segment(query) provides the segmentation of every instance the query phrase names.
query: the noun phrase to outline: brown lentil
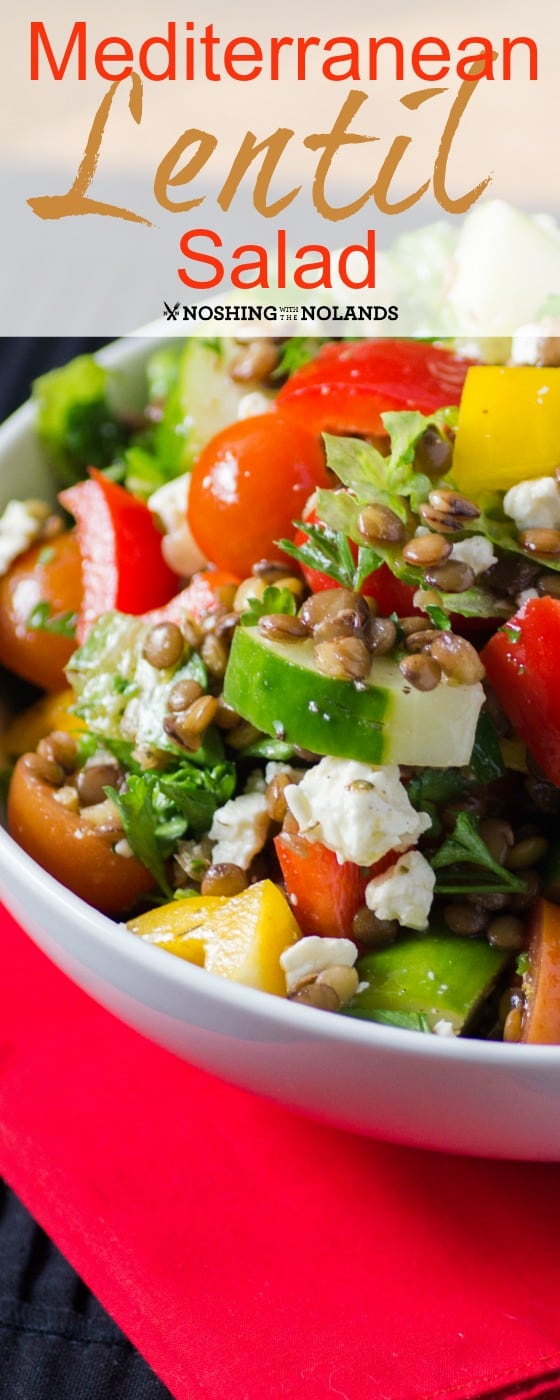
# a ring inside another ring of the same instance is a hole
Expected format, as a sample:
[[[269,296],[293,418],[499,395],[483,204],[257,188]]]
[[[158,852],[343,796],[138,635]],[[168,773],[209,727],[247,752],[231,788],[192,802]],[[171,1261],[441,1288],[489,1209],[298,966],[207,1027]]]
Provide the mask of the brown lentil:
[[[340,1007],[340,999],[334,988],[325,983],[320,983],[316,980],[304,984],[288,995],[289,1000],[327,1011],[336,1012]]]
[[[443,912],[444,921],[451,932],[462,937],[477,937],[485,931],[488,920],[486,912],[478,906],[460,903],[454,904],[445,905]]]
[[[549,841],[543,836],[536,835],[517,841],[508,854],[507,865],[510,870],[524,870],[537,864],[547,855],[549,848]]]
[[[230,731],[236,728],[240,722],[240,717],[236,711],[224,700],[223,696],[218,697],[218,705],[215,716],[215,723],[222,731]]]
[[[232,362],[229,368],[229,377],[235,382],[262,382],[271,374],[278,364],[278,350],[272,341],[265,339],[251,340]]]
[[[200,745],[202,735],[212,722],[217,712],[218,702],[215,697],[208,695],[202,695],[186,709],[164,721],[165,732],[177,742],[191,751],[195,751]]]
[[[357,991],[359,983],[359,977],[355,968],[347,965],[334,965],[320,972],[316,979],[316,984],[330,986],[338,996],[340,1004],[344,1004],[350,1001]]]
[[[286,565],[278,560],[271,560],[264,558],[252,565],[251,572],[253,576],[262,577],[266,582],[273,583],[277,583],[278,579],[286,573]]]
[[[354,938],[365,946],[378,947],[386,946],[394,942],[399,933],[399,925],[397,920],[384,920],[377,917],[365,904],[356,913],[352,922],[352,934]]]
[[[540,892],[541,883],[537,870],[529,869],[531,870],[524,870],[522,878],[526,886],[526,890],[515,894],[510,897],[509,904],[510,910],[517,912],[524,912],[531,908]]]
[[[478,892],[474,894],[466,896],[466,900],[471,903],[490,913],[496,913],[502,911],[510,905],[511,899],[511,895],[501,892],[490,892],[484,893]]]
[[[503,1030],[503,1038],[506,1043],[518,1043],[521,1039],[523,1028],[523,1011],[519,1006],[515,1006],[509,1012],[506,1018]]]
[[[210,865],[206,871],[201,882],[201,892],[203,896],[207,895],[225,897],[231,897],[243,892],[248,887],[248,875],[239,865],[232,863],[219,863]]]
[[[81,808],[86,808],[99,805],[105,801],[105,787],[117,788],[122,780],[124,775],[121,766],[116,762],[107,761],[87,764],[78,772],[76,779],[76,787]]]
[[[382,505],[370,505],[363,508],[358,517],[357,528],[360,535],[367,543],[374,544],[378,542],[396,543],[403,540],[406,534],[404,525],[396,513],[389,508]]]
[[[504,914],[494,919],[489,923],[486,936],[490,944],[504,950],[518,951],[523,948],[525,940],[525,929],[522,920],[510,914]]]
[[[421,518],[428,527],[435,532],[447,534],[453,534],[462,531],[463,525],[461,518],[450,514],[444,515],[433,510],[427,503],[422,503],[419,508],[419,514]]]
[[[78,747],[75,739],[65,731],[53,731],[48,737],[47,741],[49,745],[52,756],[56,762],[60,764],[66,773],[70,774],[75,771],[78,755]]]
[[[216,617],[214,629],[216,637],[223,638],[229,642],[240,618],[234,611],[225,611]]]
[[[540,596],[548,596],[560,598],[560,574],[556,573],[550,573],[546,574],[542,574],[538,577],[535,585]]]
[[[359,638],[350,636],[328,641],[319,642],[315,648],[315,658],[318,670],[323,674],[337,679],[354,680],[364,680],[369,673],[371,666],[371,657],[365,642]]]
[[[201,645],[200,652],[202,659],[207,667],[210,675],[216,679],[221,680],[225,674],[228,661],[229,652],[224,640],[210,632],[204,639]]]
[[[312,631],[321,623],[338,617],[349,610],[365,623],[369,615],[369,610],[365,599],[351,590],[343,588],[324,589],[310,596],[303,605],[300,612],[300,617]]]
[[[481,681],[485,675],[484,667],[474,647],[465,639],[450,632],[441,632],[438,636],[430,645],[430,654],[440,665],[443,672],[449,679],[461,684],[469,685]]]
[[[508,858],[514,843],[514,837],[512,827],[507,821],[496,818],[487,818],[480,822],[479,833],[494,861],[501,865],[508,863]]]
[[[248,721],[241,720],[235,727],[228,732],[228,744],[236,750],[242,751],[260,739],[262,733]]]
[[[439,663],[432,657],[424,653],[417,653],[404,658],[399,664],[399,668],[406,681],[416,689],[422,692],[428,692],[434,690],[440,683],[442,672]]]
[[[438,629],[429,628],[424,630],[412,632],[405,639],[405,647],[407,652],[412,653],[422,652],[439,634]]]
[[[365,641],[366,634],[362,626],[362,621],[358,614],[347,608],[338,617],[326,618],[323,622],[316,625],[313,630],[313,637],[315,642],[329,641],[346,636],[359,635]],[[368,635],[369,637],[369,623],[367,623]]]
[[[476,519],[480,514],[480,509],[473,501],[454,490],[437,488],[430,493],[428,500],[432,509],[445,514],[449,512],[470,520]]]
[[[365,635],[372,655],[381,656],[390,653],[396,645],[397,639],[397,627],[392,619],[372,616]]]
[[[309,630],[306,624],[300,617],[279,613],[260,616],[258,623],[258,630],[259,634],[274,641],[291,643],[302,640],[309,636]]]
[[[425,570],[425,581],[442,592],[455,593],[460,593],[465,591],[473,585],[475,578],[475,574],[472,568],[462,560],[450,558],[445,562]]]
[[[431,532],[424,535],[419,535],[409,541],[403,548],[402,553],[405,560],[411,564],[422,567],[441,563],[449,557],[452,547],[448,540],[438,533]]]
[[[189,708],[191,704],[203,694],[202,686],[194,679],[185,678],[177,683],[171,690],[167,704],[168,711],[173,714],[181,712]]]
[[[275,775],[267,786],[265,796],[267,812],[272,821],[281,824],[284,820],[288,809],[285,794],[286,787],[292,783],[293,779],[290,774],[280,773]]]
[[[156,669],[166,669],[176,664],[182,658],[184,647],[184,638],[180,628],[174,622],[162,622],[155,625],[148,634],[143,649],[143,657]]]
[[[548,528],[534,528],[520,532],[519,541],[522,548],[528,552],[543,555],[557,556],[560,552],[560,531]]]
[[[416,616],[404,617],[399,619],[399,626],[402,636],[406,638],[410,634],[431,629],[432,625],[428,617]]]
[[[428,475],[439,477],[447,474],[450,468],[453,450],[451,442],[440,434],[434,427],[429,427],[422,435],[416,444],[415,457],[416,468]]]
[[[34,766],[36,771],[43,781],[54,787],[60,787],[66,782],[66,772],[55,756],[48,739],[42,739],[39,743],[34,757],[36,761]]]

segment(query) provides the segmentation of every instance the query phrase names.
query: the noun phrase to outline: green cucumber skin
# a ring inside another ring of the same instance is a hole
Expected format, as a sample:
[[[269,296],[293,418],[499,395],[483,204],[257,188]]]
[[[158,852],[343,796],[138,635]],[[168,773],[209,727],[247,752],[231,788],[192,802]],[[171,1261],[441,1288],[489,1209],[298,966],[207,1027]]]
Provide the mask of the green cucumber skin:
[[[461,1031],[478,1006],[490,993],[511,955],[481,940],[460,939],[445,933],[430,932],[419,936],[407,935],[392,945],[363,957],[356,966],[361,980],[369,983],[345,1009],[346,1014],[365,1019],[374,1019],[377,1010],[426,1015],[431,1030],[440,1018],[450,1021],[456,1034]]]
[[[321,674],[316,667],[311,639],[282,644],[262,637],[255,626],[236,628],[224,684],[224,699],[243,717],[265,733],[317,754],[357,760],[375,765],[404,764],[422,767],[452,767],[468,764],[474,742],[477,720],[484,697],[482,686],[440,686],[433,692],[420,692],[407,685],[394,659],[375,657],[367,683],[338,680]]]
[[[351,682],[335,680],[312,671],[313,697],[305,706],[298,700],[298,642],[293,644],[293,663],[263,646],[254,629],[238,628],[235,634],[231,657],[224,683],[224,699],[240,714],[264,732],[315,753],[344,758],[360,757],[362,761],[377,765],[391,763],[390,740],[387,728],[391,707],[391,694],[378,686],[359,689]],[[254,683],[258,667],[258,686]],[[348,700],[351,686],[351,706]]]

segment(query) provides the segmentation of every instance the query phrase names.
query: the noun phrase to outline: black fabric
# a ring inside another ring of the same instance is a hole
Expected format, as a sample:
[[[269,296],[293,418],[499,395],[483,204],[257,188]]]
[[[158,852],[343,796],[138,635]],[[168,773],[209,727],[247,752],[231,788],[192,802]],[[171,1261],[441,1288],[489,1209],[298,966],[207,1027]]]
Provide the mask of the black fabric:
[[[170,1395],[74,1271],[8,1188],[0,1180],[0,1400],[170,1400]],[[0,339],[0,422],[26,398],[33,378],[82,352],[100,348],[100,340]]]
[[[169,1393],[101,1307],[99,1303],[6,1186],[0,1182],[0,1400],[168,1400]]]

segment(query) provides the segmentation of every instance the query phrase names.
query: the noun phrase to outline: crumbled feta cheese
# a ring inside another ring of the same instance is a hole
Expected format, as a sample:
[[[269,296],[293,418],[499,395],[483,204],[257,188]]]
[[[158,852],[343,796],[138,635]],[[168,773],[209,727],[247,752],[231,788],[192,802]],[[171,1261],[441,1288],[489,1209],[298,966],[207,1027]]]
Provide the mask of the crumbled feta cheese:
[[[554,477],[547,476],[530,480],[525,480],[510,488],[504,498],[504,510],[514,521],[519,531],[536,528],[547,528],[556,529],[560,528],[560,489]]]
[[[170,569],[181,577],[189,577],[204,566],[207,561],[194,539],[187,521],[187,508],[192,474],[187,473],[166,483],[152,494],[148,501],[149,508],[163,527],[162,554]]]
[[[517,330],[513,338],[510,361],[511,365],[535,365],[541,367],[552,367],[560,365],[560,318],[546,317],[539,323],[525,325]]]
[[[45,524],[50,514],[50,508],[46,503],[36,500],[19,501],[11,500],[0,517],[0,576],[6,574],[14,561],[42,536]]]
[[[243,420],[255,416],[270,412],[273,406],[273,401],[270,397],[259,391],[255,390],[250,392],[243,396],[239,402],[237,416],[238,420]]]
[[[453,545],[451,555],[452,559],[461,561],[470,566],[475,575],[484,572],[497,562],[497,558],[494,552],[491,541],[481,535],[473,535]]]
[[[287,804],[303,835],[310,841],[320,841],[335,853],[339,862],[349,861],[366,866],[373,864],[390,850],[407,850],[432,823],[428,814],[416,812],[411,805],[397,766],[376,767],[363,763],[326,756],[306,773],[299,785],[290,785],[284,790]]]
[[[299,782],[301,775],[301,770],[294,769],[290,764],[276,761],[270,761],[266,764],[265,773],[265,781],[266,785],[270,784],[275,777],[279,775],[286,775],[291,777],[293,783]]]
[[[209,835],[210,840],[215,843],[212,854],[213,863],[234,863],[246,871],[257,853],[264,847],[268,834],[270,823],[264,792],[252,792],[243,794],[229,801],[215,812]]]
[[[434,1024],[433,1033],[439,1036],[450,1037],[455,1035],[452,1022],[442,1018]]]
[[[537,589],[531,588],[527,588],[518,594],[516,600],[516,605],[517,609],[521,609],[526,603],[540,596]]]
[[[426,928],[432,903],[435,884],[435,875],[427,860],[418,851],[407,851],[397,862],[381,875],[372,879],[366,887],[365,896],[367,906],[380,920],[397,920],[403,927],[419,930]]]
[[[317,976],[331,966],[353,966],[358,956],[358,949],[350,939],[309,936],[301,939],[284,951],[280,956],[280,964],[286,975],[287,993],[291,993],[305,978]]]

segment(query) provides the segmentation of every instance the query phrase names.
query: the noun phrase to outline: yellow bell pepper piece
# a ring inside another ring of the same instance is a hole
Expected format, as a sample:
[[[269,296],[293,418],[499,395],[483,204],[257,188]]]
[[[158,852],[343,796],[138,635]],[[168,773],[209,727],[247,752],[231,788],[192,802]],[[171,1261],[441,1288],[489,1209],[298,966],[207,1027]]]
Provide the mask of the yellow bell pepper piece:
[[[128,929],[161,948],[222,977],[281,996],[286,996],[285,977],[279,962],[281,953],[300,938],[300,931],[286,899],[271,881],[265,880],[249,887],[242,893],[232,897],[202,896],[183,899],[151,911],[129,922]]]
[[[33,752],[42,738],[55,731],[62,731],[77,736],[85,730],[84,722],[70,712],[70,708],[75,702],[76,698],[72,689],[69,688],[63,691],[45,696],[14,719],[8,726],[2,737],[2,749],[7,759],[11,761],[28,752]]]
[[[462,394],[453,459],[452,476],[459,490],[474,497],[487,490],[507,490],[520,481],[553,474],[560,463],[560,368],[477,366],[469,369]]]

